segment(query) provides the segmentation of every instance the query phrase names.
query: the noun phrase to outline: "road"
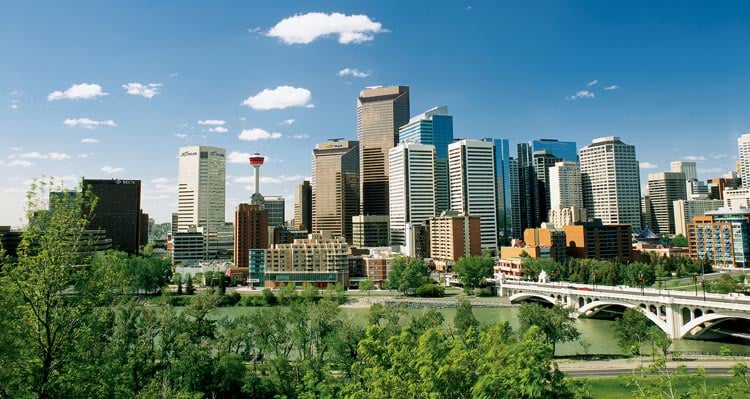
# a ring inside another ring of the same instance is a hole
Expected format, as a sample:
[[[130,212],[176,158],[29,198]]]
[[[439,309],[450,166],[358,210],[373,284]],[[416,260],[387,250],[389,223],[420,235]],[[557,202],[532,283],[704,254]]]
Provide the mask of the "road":
[[[630,373],[641,365],[640,359],[634,358],[632,359],[620,359],[596,361],[569,360],[565,359],[558,361],[558,368],[570,377],[577,378],[614,377],[627,373]],[[667,364],[670,370],[675,370],[678,366],[682,365],[686,366],[689,372],[694,372],[701,367],[705,369],[706,375],[721,376],[729,375],[729,370],[735,363],[743,363],[750,364],[750,358],[738,358],[730,360],[715,360],[669,361]],[[644,366],[650,365],[650,358],[643,357]]]

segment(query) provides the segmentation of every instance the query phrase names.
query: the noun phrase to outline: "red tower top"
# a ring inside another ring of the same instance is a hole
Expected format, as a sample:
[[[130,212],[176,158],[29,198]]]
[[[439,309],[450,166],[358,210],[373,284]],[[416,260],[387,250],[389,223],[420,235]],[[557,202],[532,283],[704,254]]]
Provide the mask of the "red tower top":
[[[249,156],[249,161],[251,166],[262,166],[264,163],[265,157],[262,156],[257,152],[250,157]]]

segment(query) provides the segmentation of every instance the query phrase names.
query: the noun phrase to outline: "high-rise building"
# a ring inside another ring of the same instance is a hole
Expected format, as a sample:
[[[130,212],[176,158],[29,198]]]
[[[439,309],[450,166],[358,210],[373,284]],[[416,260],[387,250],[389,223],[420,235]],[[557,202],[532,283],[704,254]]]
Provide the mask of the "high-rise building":
[[[380,247],[386,247],[390,245],[390,234],[389,221],[390,219],[388,215],[357,215],[352,217],[352,246],[359,248]]]
[[[696,162],[692,161],[674,161],[670,163],[670,172],[683,173],[687,182],[689,181],[697,179],[697,171]]]
[[[333,140],[317,144],[313,151],[312,164],[312,205],[313,231],[318,232],[322,230],[330,231],[333,236],[345,237],[348,243],[352,241],[352,217],[357,215],[359,206],[359,151],[357,141],[349,141],[341,139],[333,139]]]
[[[264,207],[268,212],[268,227],[275,227],[284,225],[285,221],[285,198],[282,196],[265,196],[264,199]]]
[[[512,158],[509,155],[509,141],[506,139],[484,138],[483,141],[492,142],[495,149],[495,159],[497,202],[497,208],[498,230],[501,245],[507,243],[512,238],[511,203],[512,192],[511,185],[514,177],[517,182],[517,168],[512,173],[510,163]]]
[[[448,146],[453,140],[453,117],[448,114],[447,106],[439,106],[431,109],[410,119],[409,123],[399,128],[399,141],[405,143],[413,143],[431,145],[435,146],[435,179],[437,212],[449,209],[448,160]]]
[[[312,232],[312,187],[309,181],[305,180],[300,184],[295,187],[294,219],[294,227],[298,230],[305,230],[309,233]]]
[[[436,214],[435,160],[435,146],[411,143],[401,143],[389,151],[389,196],[391,243],[395,245],[406,245],[405,230],[407,224],[411,223],[424,225],[427,220]]]
[[[268,226],[269,212],[260,205],[242,203],[237,206],[235,211],[234,222],[234,263],[236,267],[249,267],[250,249],[264,249],[268,248]]]
[[[428,223],[430,256],[435,262],[437,269],[444,271],[450,271],[459,258],[481,254],[480,227],[479,217],[462,215],[452,211],[443,211],[440,215],[430,218]]]
[[[410,114],[409,101],[409,88],[405,86],[391,86],[385,87],[370,88],[360,92],[357,103],[357,135],[359,142],[360,205],[360,215],[385,215],[389,214],[388,203],[388,153],[398,140],[398,128],[408,123]]]
[[[565,141],[560,141],[556,139],[537,139],[530,142],[532,154],[539,151],[547,151],[555,157],[559,158],[563,161],[570,162],[578,162],[577,144],[575,142]]]
[[[740,175],[743,187],[750,185],[750,132],[742,135],[738,138],[738,142],[739,156],[738,162],[740,167]]]
[[[179,153],[178,178],[178,232],[187,231],[190,226],[204,227],[204,234],[212,235],[225,227],[225,182],[226,168],[225,149],[207,146],[190,146],[180,148]]]
[[[633,229],[640,230],[641,222],[641,194],[638,162],[636,158],[635,147],[624,143],[616,135],[594,139],[589,146],[581,148],[579,155],[582,180],[583,201],[589,217],[599,219],[605,224],[629,224]]]
[[[539,225],[543,222],[547,221],[548,214],[551,207],[551,203],[549,186],[549,168],[553,167],[557,162],[562,161],[562,158],[557,157],[548,150],[541,150],[533,152],[534,173],[536,178],[537,192],[537,203],[535,207],[535,218]]]
[[[745,267],[750,260],[750,213],[747,208],[741,209],[722,208],[718,210],[706,212],[705,216],[696,216],[688,226],[688,240],[690,257],[697,261],[702,262],[706,261],[715,266],[732,267]]]
[[[680,234],[687,237],[687,227],[692,221],[695,216],[703,216],[707,212],[717,210],[722,207],[724,201],[718,200],[700,199],[698,200],[677,200],[673,202],[675,230],[675,234]]]
[[[544,187],[538,180],[535,158],[531,146],[527,143],[518,143],[517,150],[518,190],[512,192],[518,206],[512,208],[514,227],[517,223],[519,237],[515,236],[516,231],[514,230],[514,238],[521,238],[523,231],[527,228],[531,228],[538,227],[546,218],[546,212],[544,202],[545,192],[539,189]],[[542,215],[543,211],[545,214],[543,219]],[[539,163],[543,163],[541,159]]]
[[[558,227],[579,222],[586,221],[586,212],[583,207],[583,203],[580,168],[576,162],[557,162],[554,167],[549,168],[549,187],[551,207],[548,216],[548,222],[554,226]]]
[[[651,208],[651,212],[655,225],[650,226],[656,233],[665,234],[675,234],[674,211],[673,202],[679,200],[687,200],[685,180],[685,175],[681,172],[662,172],[648,174],[648,189]]]
[[[459,140],[449,145],[449,174],[450,178],[451,206],[452,210],[466,215],[480,217],[481,242],[482,248],[497,250],[497,221],[495,156],[493,143],[476,140]]]
[[[93,216],[89,223],[90,229],[106,230],[106,236],[112,240],[112,247],[117,250],[126,252],[133,255],[139,254],[142,230],[141,226],[142,212],[140,207],[141,191],[141,180],[105,179],[83,179],[83,190],[96,196],[97,200],[93,210]]]
[[[522,238],[523,234],[522,224],[520,218],[520,212],[521,202],[519,180],[518,159],[511,157],[509,158],[510,192],[510,196],[511,206],[510,210],[511,216],[511,238],[519,239]]]

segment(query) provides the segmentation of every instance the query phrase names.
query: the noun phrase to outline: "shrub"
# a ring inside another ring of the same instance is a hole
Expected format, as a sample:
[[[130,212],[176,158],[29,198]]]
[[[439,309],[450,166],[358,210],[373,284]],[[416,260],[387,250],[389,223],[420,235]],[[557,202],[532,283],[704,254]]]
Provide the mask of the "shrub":
[[[444,287],[435,284],[431,284],[427,283],[429,284],[424,284],[420,286],[416,290],[416,295],[420,297],[443,297],[445,291]]]

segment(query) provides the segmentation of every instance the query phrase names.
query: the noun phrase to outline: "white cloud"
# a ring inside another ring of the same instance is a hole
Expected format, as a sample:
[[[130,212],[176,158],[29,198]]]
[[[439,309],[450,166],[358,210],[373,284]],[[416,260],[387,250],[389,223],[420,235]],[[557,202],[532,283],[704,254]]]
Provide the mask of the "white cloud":
[[[587,87],[590,87],[596,85],[598,82],[598,80],[594,79],[596,80],[591,81],[586,84]]]
[[[135,83],[128,83],[121,86],[126,90],[127,94],[134,95],[139,95],[149,99],[160,93],[159,92],[160,88],[163,85],[160,83],[151,83],[147,84]]]
[[[292,125],[295,121],[295,119],[288,119],[279,123],[279,125]]]
[[[187,136],[187,134],[177,133],[172,134],[176,137],[181,138],[186,138]]]
[[[124,171],[124,169],[122,168],[109,166],[105,166],[101,168],[101,171],[105,173],[112,174]]]
[[[11,147],[11,150],[17,152],[19,152],[23,150],[23,148],[21,147]]]
[[[726,154],[719,154],[711,153],[710,155],[709,153],[709,158],[714,159],[721,159],[726,158],[729,156]]]
[[[227,162],[237,164],[242,164],[249,163],[249,158],[252,154],[245,152],[233,151],[232,150],[227,157]]]
[[[222,120],[212,120],[208,119],[210,120],[200,120],[196,122],[201,125],[217,126],[221,126],[225,125],[226,121]]]
[[[157,184],[161,184],[166,183],[170,180],[164,177],[160,177],[158,178],[157,178],[150,180],[150,183]]]
[[[703,156],[697,156],[690,155],[683,157],[683,160],[688,161],[704,161],[706,158]]]
[[[107,95],[108,93],[103,92],[101,86],[97,84],[82,83],[73,85],[65,91],[54,91],[48,95],[48,101],[52,101],[64,99],[89,99]]]
[[[28,161],[20,160],[13,160],[6,165],[9,166],[14,167],[12,166],[27,167],[32,166],[35,164],[33,163]]]
[[[612,85],[604,87],[604,90],[616,90],[620,88],[618,85]]]
[[[175,72],[174,73],[170,73],[168,77],[171,78],[175,78],[179,76],[179,73]]]
[[[211,132],[220,133],[224,133],[228,132],[228,129],[222,126],[215,126],[217,127],[209,128],[210,133]]]
[[[375,33],[388,32],[382,28],[382,24],[372,21],[367,15],[347,15],[339,13],[328,14],[317,12],[311,12],[306,14],[299,14],[283,19],[268,31],[267,36],[279,38],[285,44],[308,44],[321,37],[338,36],[338,42],[342,44],[359,43],[373,41]]]
[[[261,176],[260,183],[269,184],[278,184],[286,182],[300,181],[304,179],[304,177],[297,175],[291,176],[287,176],[284,175],[277,177]],[[249,184],[254,183],[254,176],[243,176],[239,177],[232,178],[232,183],[243,184]]]
[[[646,161],[644,162],[640,162],[639,165],[641,169],[653,169],[658,168],[658,165],[650,163],[651,162]]]
[[[587,90],[582,90],[580,91],[579,91],[574,95],[567,97],[566,98],[566,99],[571,100],[575,100],[579,98],[593,98],[595,97],[594,93]]]
[[[19,155],[19,158],[30,159],[34,159],[57,160],[63,160],[71,158],[67,153],[53,152],[44,154],[37,152],[31,152],[29,153],[24,153]]]
[[[238,137],[240,140],[249,141],[253,141],[269,139],[276,139],[282,137],[282,134],[276,132],[270,133],[262,129],[256,128],[250,129],[243,130]]]
[[[342,77],[346,76],[350,76],[358,78],[365,78],[371,75],[370,74],[369,72],[363,72],[356,69],[348,68],[344,68],[337,73],[337,76]]]
[[[297,134],[292,136],[294,137],[292,138],[297,139],[305,139],[310,137],[309,135],[305,134]]]
[[[87,118],[80,118],[76,119],[67,119],[63,122],[66,126],[70,127],[74,127],[78,126],[87,129],[93,129],[102,126],[115,127],[116,125],[113,120],[108,120],[98,121]]]
[[[14,100],[16,99],[12,100],[11,99],[11,103],[10,108],[15,110],[16,109],[20,108],[19,107],[18,102],[19,104],[19,100]]]
[[[725,172],[723,171],[725,170],[719,167],[714,167],[716,168],[699,168],[698,167],[697,172],[702,173],[716,173],[716,174]]]
[[[78,154],[77,153],[76,158],[87,158],[94,155],[93,153],[84,153],[82,154]]]
[[[249,97],[242,102],[242,105],[245,105],[252,109],[259,110],[282,109],[289,107],[302,106],[310,108],[315,106],[310,103],[311,99],[311,92],[307,89],[288,86],[279,86],[274,89],[265,89],[254,96]]]
[[[80,141],[82,143],[99,143],[100,141],[98,139],[90,138],[85,138]]]

